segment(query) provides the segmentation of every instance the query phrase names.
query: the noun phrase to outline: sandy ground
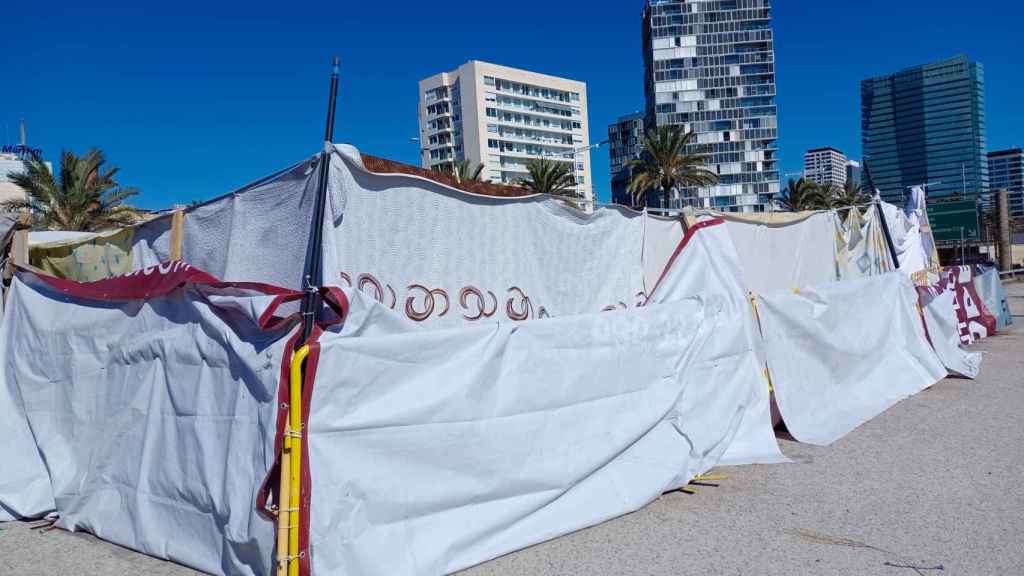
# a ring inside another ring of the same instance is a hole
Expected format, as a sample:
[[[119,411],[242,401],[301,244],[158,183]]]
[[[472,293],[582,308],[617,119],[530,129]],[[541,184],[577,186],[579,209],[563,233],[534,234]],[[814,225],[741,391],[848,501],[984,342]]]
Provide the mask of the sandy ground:
[[[509,555],[461,573],[465,576],[558,574],[563,575],[848,575],[869,576],[1024,575],[1024,283],[1007,285],[1016,324],[1010,333],[985,340],[972,348],[986,354],[978,380],[947,379],[875,418],[832,446],[823,449],[781,439],[783,449],[793,464],[716,469],[729,477],[714,487],[702,487],[696,495],[670,493],[638,512],[568,536]],[[0,574],[47,575],[195,574],[188,569],[141,555],[82,534],[34,531],[25,523],[0,524]]]

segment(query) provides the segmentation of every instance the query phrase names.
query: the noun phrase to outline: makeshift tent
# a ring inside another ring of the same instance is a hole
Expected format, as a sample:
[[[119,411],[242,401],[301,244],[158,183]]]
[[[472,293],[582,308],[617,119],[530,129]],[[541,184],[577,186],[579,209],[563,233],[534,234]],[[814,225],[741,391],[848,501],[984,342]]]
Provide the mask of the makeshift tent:
[[[1002,285],[998,271],[994,268],[987,268],[983,272],[974,274],[973,281],[976,292],[989,311],[996,318],[996,331],[1003,331],[1014,322],[1010,311],[1006,295]]]
[[[688,287],[701,295],[638,308],[521,323],[495,323],[431,330],[348,288],[346,323],[319,337],[308,422],[311,560],[320,573],[417,573],[456,569],[634,510],[717,463],[739,432],[755,394],[749,379],[760,379],[754,364],[744,377],[709,379],[710,370],[725,374],[736,370],[731,359],[707,360],[733,343],[749,347],[745,329],[725,337],[716,330],[731,324],[732,306],[699,287]],[[84,285],[23,271],[15,279],[9,312],[0,330],[7,362],[0,421],[26,425],[0,452],[5,461],[19,463],[0,472],[0,503],[17,517],[57,510],[61,528],[87,530],[115,543],[215,573],[267,573],[273,553],[272,525],[254,510],[255,491],[272,467],[280,424],[277,393],[297,316],[275,318],[275,311],[301,294],[264,285],[219,282],[183,264],[174,263],[122,277]],[[409,553],[380,555],[384,547],[398,543]]]
[[[955,304],[954,308],[959,320],[958,325],[961,343],[970,344],[977,340],[991,336],[996,332],[997,320],[988,309],[977,291],[973,281],[975,273],[971,266],[954,266],[941,269],[942,276],[956,291]]]
[[[723,321],[714,302],[693,298],[635,309],[570,316],[520,323],[491,323],[431,331],[356,290],[345,289],[351,305],[342,329],[322,335],[308,426],[311,479],[310,555],[314,574],[440,574],[449,573],[637,509],[715,464],[735,434],[751,391],[742,379],[708,380],[698,364],[721,337],[715,330]]]
[[[961,346],[956,286],[945,277],[938,283],[931,286],[916,286],[929,340],[943,364],[951,372],[972,379],[976,377],[981,363],[981,354],[966,352]]]
[[[296,318],[285,321],[273,316],[279,304],[302,295],[257,284],[224,284],[180,262],[93,284],[80,284],[20,271],[14,280],[0,334],[4,349],[3,391],[0,395],[0,426],[5,426],[5,442],[0,443],[0,509],[15,517],[35,517],[55,508],[60,528],[88,531],[114,543],[213,573],[266,575],[272,563],[273,523],[256,514],[254,494],[273,463],[282,357],[286,354],[287,334],[296,324]]]
[[[816,371],[781,370],[775,393],[787,396],[784,413],[810,441],[829,442],[936,376],[936,361],[919,348],[924,333],[909,326],[905,278],[895,282],[874,259],[853,295],[835,254],[877,251],[875,216],[859,213],[849,228],[832,213],[814,214],[778,227],[704,218],[684,230],[679,222],[616,207],[579,213],[546,196],[495,198],[466,193],[415,175],[370,173],[352,147],[327,145],[330,168],[323,240],[325,283],[342,286],[324,293],[345,322],[314,330],[304,390],[301,562],[319,573],[412,573],[454,570],[626,513],[717,464],[782,461],[771,427],[768,368],[788,358],[819,365]],[[215,573],[267,573],[273,561],[273,524],[259,514],[284,434],[283,381],[299,319],[290,302],[299,298],[309,230],[319,156],[183,213],[180,234],[169,214],[132,228],[132,275],[84,285],[20,271],[0,334],[3,369],[0,420],[20,445],[0,447],[0,456],[26,466],[0,470],[0,507],[15,517],[58,511],[61,525]],[[747,247],[766,241],[778,266],[749,261],[735,246],[732,229]],[[881,368],[907,369],[880,393],[880,372],[850,360],[871,355]],[[786,295],[760,292],[761,328],[751,300],[751,283],[785,288]],[[176,251],[226,282],[176,263],[142,267],[165,260]],[[836,335],[865,339],[847,352]],[[795,353],[772,347],[788,338],[800,343]],[[852,334],[852,319],[871,324]],[[796,286],[805,290],[794,300],[784,298]],[[821,415],[838,413],[837,422],[821,422]],[[876,305],[890,315],[862,312]]]
[[[911,280],[903,274],[891,273],[880,276],[758,295],[757,308],[763,336],[766,356],[779,409],[790,433],[801,442],[828,445],[901,400],[945,378],[946,371],[927,340],[917,307],[917,294]]]

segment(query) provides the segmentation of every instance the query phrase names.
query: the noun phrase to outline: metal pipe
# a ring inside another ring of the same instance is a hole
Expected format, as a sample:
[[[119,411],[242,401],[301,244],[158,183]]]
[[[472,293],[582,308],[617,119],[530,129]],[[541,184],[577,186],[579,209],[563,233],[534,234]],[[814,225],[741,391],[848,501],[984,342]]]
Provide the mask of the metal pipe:
[[[304,344],[310,336],[322,310],[318,289],[322,284],[322,258],[323,224],[331,155],[328,151],[328,146],[333,139],[334,126],[340,62],[336,56],[332,63],[332,68],[326,125],[325,130],[324,150],[320,153],[317,190],[311,224],[303,279],[305,294],[302,303],[303,333],[296,346]]]
[[[303,365],[310,351],[309,345],[303,345],[294,354],[291,362],[290,377],[289,426],[286,430],[285,438],[286,450],[290,454],[289,465],[289,500],[287,512],[289,517],[288,562],[288,576],[299,576],[299,538],[301,494],[302,448],[302,432],[304,427],[302,420],[302,403]]]

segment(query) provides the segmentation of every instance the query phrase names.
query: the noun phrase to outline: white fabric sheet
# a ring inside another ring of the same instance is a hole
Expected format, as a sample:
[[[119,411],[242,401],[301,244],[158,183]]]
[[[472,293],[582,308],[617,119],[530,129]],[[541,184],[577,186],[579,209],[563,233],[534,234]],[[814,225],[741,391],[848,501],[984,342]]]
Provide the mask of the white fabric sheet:
[[[255,513],[255,493],[274,460],[273,444],[284,333],[258,331],[254,316],[269,303],[268,296],[210,292],[200,287],[179,289],[166,296],[143,301],[100,302],[75,299],[36,282],[23,283],[20,276],[15,279],[2,331],[7,385],[0,394],[0,421],[10,434],[0,446],[0,507],[21,516],[36,516],[55,506],[60,516],[57,526],[70,530],[86,530],[110,542],[216,574],[269,574],[272,566],[273,523]]]
[[[781,462],[785,461],[778,447],[771,422],[768,382],[764,374],[764,360],[759,353],[760,341],[751,305],[743,286],[739,260],[726,225],[712,222],[701,223],[691,229],[652,296],[652,303],[665,303],[688,297],[701,297],[718,313],[712,330],[714,337],[703,350],[690,371],[701,380],[746,390],[741,424],[720,463],[726,465]],[[713,405],[718,399],[710,397],[704,400]]]
[[[634,309],[514,323],[497,323],[428,331],[356,291],[349,289],[351,310],[341,332],[324,334],[311,405],[308,439],[312,480],[311,555],[314,574],[404,575],[449,573],[637,509],[716,463],[737,428],[748,391],[738,380],[712,381],[693,365],[717,336],[719,305],[706,308],[699,298]]]
[[[936,353],[945,367],[950,371],[972,379],[976,377],[979,370],[982,358],[980,353],[966,351],[961,346],[959,323],[956,311],[956,290],[951,284],[946,289],[937,294],[928,289],[918,289],[928,336]]]
[[[820,284],[837,280],[836,263],[836,243],[837,215],[833,212],[820,212],[796,223],[770,226],[727,220],[729,235],[739,256],[746,288],[758,294],[772,291]]]
[[[331,164],[330,196],[324,239],[324,282],[358,288],[397,313],[435,327],[582,314],[637,306],[644,301],[669,254],[683,234],[681,224],[622,208],[601,208],[586,214],[549,197],[494,198],[468,194],[416,176],[376,174],[366,171],[355,148],[338,145]]]
[[[828,445],[901,400],[922,390],[943,378],[947,372],[927,340],[917,306],[917,294],[909,277],[893,273],[859,280],[840,282],[758,296],[758,309],[769,368],[772,375],[777,403],[788,429],[797,440],[811,444]]]

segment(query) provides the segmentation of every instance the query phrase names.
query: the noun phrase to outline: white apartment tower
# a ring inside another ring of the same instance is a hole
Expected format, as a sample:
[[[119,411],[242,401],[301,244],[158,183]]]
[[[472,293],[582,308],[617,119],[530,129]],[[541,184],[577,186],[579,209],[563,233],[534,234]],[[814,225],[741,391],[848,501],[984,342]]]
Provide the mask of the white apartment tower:
[[[687,152],[703,156],[706,168],[718,176],[718,185],[679,190],[672,201],[672,205],[688,204],[735,212],[753,212],[767,210],[780,190],[777,152],[778,122],[773,31],[771,24],[771,0],[648,0],[645,7],[643,25],[643,51],[645,66],[646,127],[671,125],[696,134],[696,140]]]
[[[846,184],[848,160],[842,151],[829,147],[808,150],[804,157],[804,178],[819,184],[831,184],[841,188]]]
[[[484,165],[483,179],[498,183],[515,184],[527,176],[526,164],[529,160],[544,158],[571,163],[579,195],[586,200],[593,200],[587,114],[587,96],[585,83],[479,61],[469,61],[453,71],[437,74],[419,82],[419,117],[422,167],[445,170],[461,159]]]

